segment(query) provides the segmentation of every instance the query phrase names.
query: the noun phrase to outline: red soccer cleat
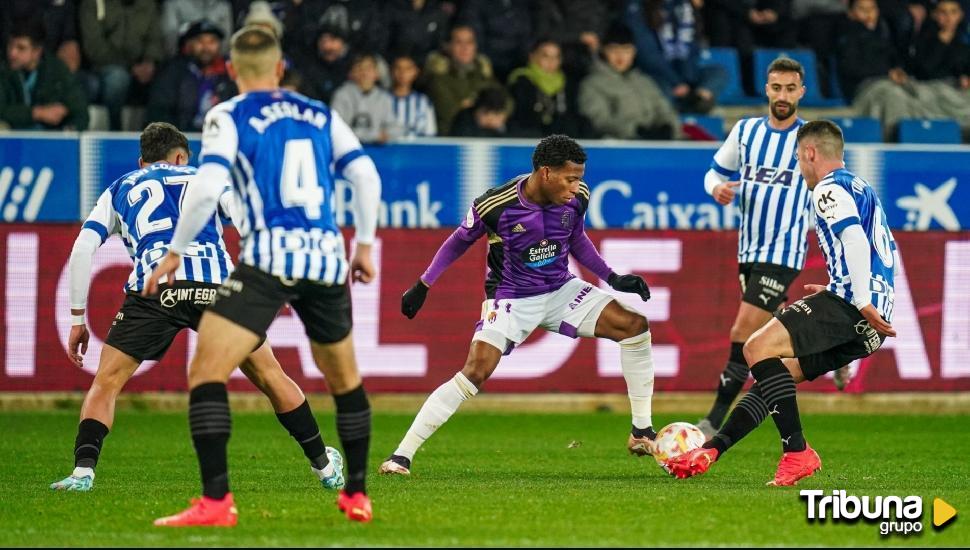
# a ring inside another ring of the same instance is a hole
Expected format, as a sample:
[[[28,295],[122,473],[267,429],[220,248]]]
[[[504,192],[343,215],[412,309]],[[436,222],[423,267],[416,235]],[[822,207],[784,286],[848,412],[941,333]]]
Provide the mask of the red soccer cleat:
[[[337,503],[338,508],[347,515],[348,520],[366,523],[371,521],[373,517],[371,501],[365,493],[359,492],[349,496],[345,491],[341,490],[338,496]]]
[[[717,459],[719,455],[717,449],[700,447],[674,458],[670,459],[665,463],[664,467],[666,471],[677,478],[682,479],[705,473]]]
[[[223,499],[217,500],[204,496],[200,498],[191,500],[191,506],[182,512],[171,516],[160,518],[154,521],[155,526],[183,527],[196,526],[208,526],[231,527],[237,524],[238,513],[231,493],[227,493]]]
[[[774,478],[765,485],[774,486],[791,486],[796,485],[798,481],[806,477],[812,476],[815,472],[821,469],[821,461],[815,450],[806,444],[806,450],[798,452],[784,452]]]

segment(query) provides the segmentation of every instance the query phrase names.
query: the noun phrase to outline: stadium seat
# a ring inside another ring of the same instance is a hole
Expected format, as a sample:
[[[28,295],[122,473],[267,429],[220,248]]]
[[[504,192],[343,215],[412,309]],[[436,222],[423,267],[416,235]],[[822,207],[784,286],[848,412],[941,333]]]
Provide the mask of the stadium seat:
[[[961,130],[957,122],[951,119],[902,119],[898,126],[898,137],[900,143],[943,144],[961,144]]]
[[[700,59],[701,66],[718,65],[726,71],[728,78],[725,87],[719,95],[717,100],[720,105],[750,105],[762,103],[763,98],[757,97],[749,97],[744,94],[741,78],[740,60],[737,52],[734,48],[717,47],[701,50]]]
[[[724,125],[724,118],[716,116],[690,115],[686,115],[681,117],[681,123],[697,126],[711,135],[716,140],[720,141],[725,138]]]
[[[109,121],[109,116],[107,108],[101,105],[96,105],[92,104],[88,106],[89,123],[87,130],[92,131],[108,131],[110,126]]]
[[[877,119],[869,117],[837,117],[832,119],[842,129],[845,141],[850,144],[855,143],[881,143],[883,140],[883,132],[881,122]]]
[[[814,52],[806,49],[755,49],[754,53],[755,89],[763,89],[767,81],[767,70],[772,61],[782,56],[787,56],[801,63],[805,71],[805,80],[806,92],[800,105],[807,107],[834,107],[845,106],[843,98],[824,98],[818,85],[818,66]]]

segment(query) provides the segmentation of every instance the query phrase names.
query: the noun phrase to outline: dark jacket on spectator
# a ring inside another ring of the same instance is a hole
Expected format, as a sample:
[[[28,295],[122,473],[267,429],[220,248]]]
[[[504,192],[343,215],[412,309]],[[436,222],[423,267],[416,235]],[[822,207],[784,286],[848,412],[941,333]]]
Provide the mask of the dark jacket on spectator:
[[[302,78],[301,93],[313,98],[329,103],[333,94],[347,79],[354,54],[349,50],[343,57],[331,63],[326,62],[314,53],[295,58],[295,68]],[[316,52],[315,46],[311,51]]]
[[[480,52],[489,57],[499,78],[504,80],[513,68],[520,66],[525,62],[533,37],[532,0],[465,0],[462,5],[462,9],[458,16],[458,23],[470,25],[475,31],[480,47]]]
[[[970,47],[961,41],[959,34],[948,44],[941,42],[938,37],[938,30],[934,23],[927,23],[916,40],[912,49],[912,55],[909,61],[909,73],[917,79],[925,81],[955,78],[964,75],[970,74]]]
[[[580,117],[576,112],[574,99],[577,92],[561,71],[558,79],[541,71],[536,67],[530,65],[514,70],[510,75],[508,88],[514,102],[514,109],[509,122],[510,129],[516,136],[529,137],[543,137],[555,133],[577,136],[580,132]]]
[[[887,77],[890,70],[895,67],[901,67],[901,61],[897,54],[897,49],[890,38],[890,28],[881,20],[876,29],[871,31],[860,22],[845,19],[837,48],[837,57],[836,66],[842,91],[847,100],[851,102],[855,97],[861,84],[866,80],[872,78]]]
[[[44,128],[32,119],[32,106],[60,103],[66,107],[68,112],[59,128],[87,129],[88,123],[87,101],[84,93],[74,76],[63,62],[51,54],[45,53],[41,59],[36,70],[37,79],[28,105],[24,93],[24,75],[19,71],[14,71],[4,67],[0,71],[0,119],[14,129],[23,129]]]
[[[85,57],[93,68],[115,65],[129,67],[137,63],[148,60],[158,62],[163,58],[162,36],[159,27],[159,17],[155,0],[81,0],[79,12],[82,51]]]
[[[284,25],[287,30],[284,34],[285,45],[290,54],[297,55],[302,51],[315,51],[319,30],[324,27],[335,27],[343,30],[352,49],[377,53],[384,53],[389,34],[385,18],[384,0],[303,0],[298,6],[291,2],[287,10]]]
[[[413,56],[419,67],[424,63],[428,54],[436,49],[446,40],[449,20],[449,16],[439,0],[428,0],[420,10],[414,10],[412,0],[390,0],[387,7],[387,33],[390,37],[387,51],[391,55],[405,53]]]
[[[428,58],[425,69],[425,76],[427,80],[427,92],[433,103],[436,111],[439,135],[449,135],[454,117],[464,107],[463,103],[471,104],[482,89],[496,84],[489,58],[479,54],[469,67],[458,67],[448,56],[434,51]]]
[[[185,56],[179,56],[167,63],[158,74],[152,84],[146,111],[146,120],[153,122],[169,122],[184,131],[201,131],[205,113],[213,106],[236,95],[237,89],[226,73],[224,60],[217,60],[204,72],[197,65],[193,59]]]
[[[1,0],[3,7],[0,11],[0,44],[6,46],[8,36],[13,25],[35,18],[42,18],[46,32],[44,47],[46,52],[55,53],[64,42],[78,40],[77,23],[77,8],[74,0]]]

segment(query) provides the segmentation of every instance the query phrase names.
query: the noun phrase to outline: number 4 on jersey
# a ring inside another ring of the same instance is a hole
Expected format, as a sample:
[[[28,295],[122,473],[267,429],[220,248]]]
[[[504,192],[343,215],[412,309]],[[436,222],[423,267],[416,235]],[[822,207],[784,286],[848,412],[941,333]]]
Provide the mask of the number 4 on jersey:
[[[319,185],[312,140],[308,139],[293,139],[285,142],[281,181],[281,197],[284,207],[304,207],[307,218],[315,220],[321,218],[321,205],[324,200],[324,189]]]

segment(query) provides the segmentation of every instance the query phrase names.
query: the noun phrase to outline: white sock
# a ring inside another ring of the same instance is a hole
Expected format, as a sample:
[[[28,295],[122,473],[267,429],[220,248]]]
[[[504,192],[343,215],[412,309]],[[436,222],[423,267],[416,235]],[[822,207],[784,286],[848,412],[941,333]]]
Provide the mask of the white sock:
[[[418,449],[429,437],[455,413],[463,401],[477,394],[478,390],[460,371],[450,380],[438,387],[428,398],[420,410],[411,426],[394,453],[396,455],[403,456],[411,460]]]
[[[649,330],[642,334],[620,341],[621,353],[621,369],[628,388],[628,395],[631,403],[632,425],[640,430],[652,426],[652,398],[654,386],[654,369],[651,344],[651,334]]]
[[[93,479],[95,475],[95,472],[93,468],[85,467],[76,467],[72,473],[72,476],[78,478],[89,476]]]
[[[332,476],[335,472],[332,462],[328,462],[328,463],[322,470],[316,468],[311,465],[311,469],[317,476],[321,480]]]

